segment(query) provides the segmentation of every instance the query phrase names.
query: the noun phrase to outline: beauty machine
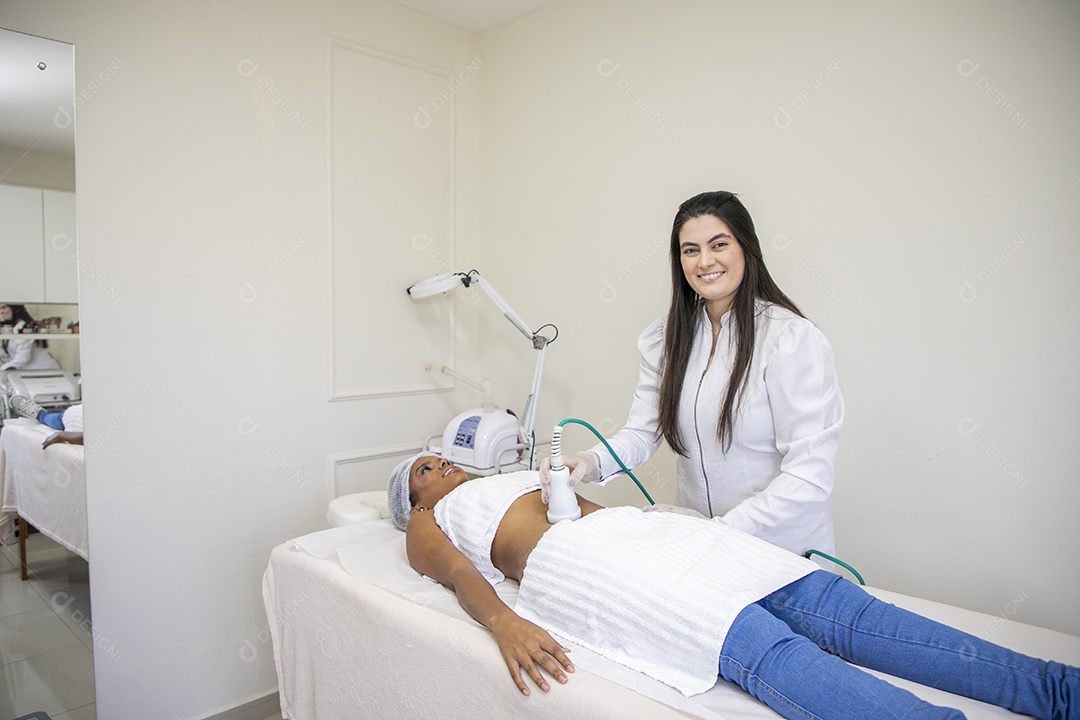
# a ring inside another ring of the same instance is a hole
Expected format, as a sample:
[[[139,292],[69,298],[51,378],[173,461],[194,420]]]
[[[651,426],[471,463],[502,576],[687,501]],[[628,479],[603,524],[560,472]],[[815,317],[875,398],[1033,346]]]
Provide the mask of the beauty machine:
[[[557,338],[558,330],[550,325],[543,325],[535,333],[475,269],[468,272],[449,272],[424,280],[406,289],[412,300],[420,300],[462,287],[477,286],[501,310],[504,315],[530,342],[538,354],[531,389],[520,418],[507,410],[495,409],[490,382],[477,383],[443,366],[432,363],[427,368],[442,372],[480,390],[483,395],[482,407],[467,410],[455,416],[441,433],[441,446],[436,451],[454,464],[481,472],[500,471],[509,465],[520,464],[529,469],[536,468],[536,445],[535,434],[536,404],[541,385],[547,346]],[[555,334],[550,338],[539,333],[546,327],[552,328]],[[440,435],[428,436],[425,442],[425,451],[430,449],[429,442]]]
[[[48,370],[10,370],[5,373],[0,373],[0,391],[2,395],[4,416],[10,417],[8,401],[16,395],[27,397],[48,410],[62,410],[81,401],[81,391],[78,381],[72,373],[57,369]]]

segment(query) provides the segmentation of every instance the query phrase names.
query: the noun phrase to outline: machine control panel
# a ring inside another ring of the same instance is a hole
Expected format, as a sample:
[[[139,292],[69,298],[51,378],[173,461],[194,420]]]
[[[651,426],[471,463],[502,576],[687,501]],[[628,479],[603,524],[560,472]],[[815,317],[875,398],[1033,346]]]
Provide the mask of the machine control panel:
[[[481,419],[479,415],[473,415],[464,419],[459,425],[456,432],[453,444],[455,446],[469,449],[473,449],[476,435],[477,428]]]

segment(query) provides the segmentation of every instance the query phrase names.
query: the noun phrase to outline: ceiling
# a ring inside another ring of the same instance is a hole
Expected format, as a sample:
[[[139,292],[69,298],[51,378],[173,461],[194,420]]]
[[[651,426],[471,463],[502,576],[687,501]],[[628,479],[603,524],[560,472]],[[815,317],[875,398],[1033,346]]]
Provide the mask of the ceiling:
[[[475,32],[480,32],[510,19],[527,13],[538,7],[545,5],[548,0],[393,0],[398,3],[435,17],[453,25]]]
[[[0,145],[21,149],[74,155],[74,126],[70,120],[74,96],[74,48],[68,44],[0,28]],[[473,32],[479,32],[543,6],[546,0],[394,0],[400,4]],[[39,63],[44,63],[44,69],[39,69]]]
[[[72,45],[11,31],[0,29],[0,135],[0,145],[22,149],[74,155],[74,127],[71,119],[74,96],[74,54]]]

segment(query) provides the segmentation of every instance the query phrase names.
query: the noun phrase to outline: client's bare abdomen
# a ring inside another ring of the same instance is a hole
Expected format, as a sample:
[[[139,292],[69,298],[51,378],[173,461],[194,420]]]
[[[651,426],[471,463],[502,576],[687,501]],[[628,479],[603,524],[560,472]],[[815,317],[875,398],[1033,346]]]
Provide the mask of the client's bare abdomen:
[[[519,497],[511,506],[502,519],[493,542],[491,555],[493,564],[506,576],[520,581],[529,556],[541,537],[551,526],[547,520],[547,505],[542,502],[540,491],[535,491]],[[577,498],[583,515],[596,511],[602,507],[579,496]]]

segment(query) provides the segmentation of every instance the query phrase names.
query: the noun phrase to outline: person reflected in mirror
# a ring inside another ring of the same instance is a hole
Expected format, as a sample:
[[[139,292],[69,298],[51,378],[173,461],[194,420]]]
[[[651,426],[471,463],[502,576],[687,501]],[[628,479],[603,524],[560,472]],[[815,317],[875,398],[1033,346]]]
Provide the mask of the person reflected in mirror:
[[[73,405],[61,411],[49,411],[28,397],[15,395],[9,401],[9,406],[12,412],[18,416],[33,419],[46,426],[59,431],[49,436],[43,443],[43,449],[55,444],[60,443],[83,445],[83,420],[82,403]]]
[[[11,333],[4,333],[0,346],[0,371],[19,370],[58,369],[60,363],[47,351],[48,341],[18,335],[27,327],[35,321],[24,305],[14,304],[0,304],[0,328],[11,328]]]

